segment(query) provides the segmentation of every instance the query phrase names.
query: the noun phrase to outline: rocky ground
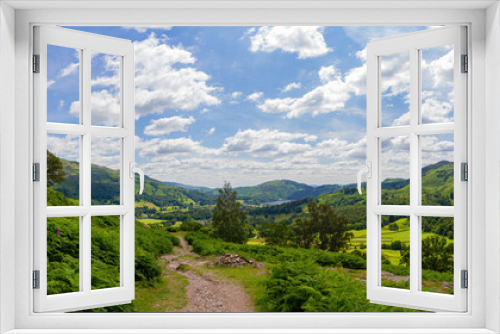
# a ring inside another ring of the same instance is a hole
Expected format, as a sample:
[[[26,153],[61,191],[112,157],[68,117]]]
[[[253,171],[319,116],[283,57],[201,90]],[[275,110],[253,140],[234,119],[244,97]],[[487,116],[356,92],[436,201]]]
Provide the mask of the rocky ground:
[[[183,275],[188,279],[189,283],[186,288],[188,303],[180,312],[197,312],[202,313],[207,312],[253,312],[254,309],[251,297],[245,291],[242,287],[230,282],[221,280],[202,270],[206,265],[211,263],[211,261],[201,257],[194,253],[191,248],[183,238],[179,236],[181,247],[176,247],[173,254],[162,257],[168,261],[167,269]]]

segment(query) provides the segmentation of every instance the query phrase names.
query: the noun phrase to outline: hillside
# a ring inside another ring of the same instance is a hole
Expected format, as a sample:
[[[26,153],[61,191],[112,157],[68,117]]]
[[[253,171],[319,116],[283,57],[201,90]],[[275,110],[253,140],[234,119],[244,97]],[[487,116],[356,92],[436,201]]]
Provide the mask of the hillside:
[[[174,186],[170,186],[163,183],[148,176],[145,176],[145,180],[144,191],[142,195],[136,194],[136,202],[148,202],[158,207],[174,206],[183,207],[209,205],[213,204],[215,200],[215,196]],[[92,164],[91,171],[91,186],[92,200],[93,204],[119,204],[119,171]],[[54,185],[53,188],[65,196],[71,199],[79,199],[79,163],[60,158],[66,177],[65,181]],[[139,188],[139,176],[136,176],[136,192]]]

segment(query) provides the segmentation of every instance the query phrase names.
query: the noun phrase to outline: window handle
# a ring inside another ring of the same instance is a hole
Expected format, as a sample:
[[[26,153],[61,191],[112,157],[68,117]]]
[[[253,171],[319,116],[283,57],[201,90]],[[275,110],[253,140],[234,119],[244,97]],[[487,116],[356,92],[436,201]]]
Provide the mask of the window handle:
[[[363,174],[367,174],[367,178],[370,179],[372,175],[371,170],[371,162],[367,162],[366,166],[358,170],[357,175],[357,187],[359,194],[362,194],[361,183],[362,185],[362,176]]]
[[[139,174],[140,178],[140,189],[139,194],[142,194],[144,189],[144,173],[140,168],[136,167],[135,166],[135,162],[131,161],[129,165],[130,178],[133,179],[135,178],[135,173]]]

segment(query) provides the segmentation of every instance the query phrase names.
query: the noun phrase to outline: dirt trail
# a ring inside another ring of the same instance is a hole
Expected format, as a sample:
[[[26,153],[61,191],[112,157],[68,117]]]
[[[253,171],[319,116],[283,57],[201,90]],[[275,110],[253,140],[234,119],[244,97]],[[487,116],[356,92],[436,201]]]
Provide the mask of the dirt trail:
[[[195,269],[200,268],[210,262],[194,253],[183,237],[179,236],[181,247],[175,247],[173,254],[163,256],[168,262],[167,269],[174,271],[187,277],[189,284],[186,288],[188,303],[180,312],[253,312],[252,300],[242,287],[232,283],[215,278],[209,273],[200,274],[200,270]],[[176,269],[182,265],[187,265],[195,270],[182,271]]]

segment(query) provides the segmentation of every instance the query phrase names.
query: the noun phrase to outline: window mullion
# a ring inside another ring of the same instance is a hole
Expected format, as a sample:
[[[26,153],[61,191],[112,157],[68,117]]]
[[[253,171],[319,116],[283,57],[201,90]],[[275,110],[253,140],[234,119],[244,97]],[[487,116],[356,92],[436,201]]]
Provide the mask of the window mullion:
[[[420,279],[420,269],[419,260],[420,256],[419,217],[415,214],[414,210],[418,204],[418,199],[420,191],[419,176],[420,157],[418,152],[419,150],[419,136],[414,132],[419,122],[419,60],[419,50],[411,47],[410,52],[410,142],[410,206],[411,210],[410,219],[410,291],[414,293],[418,292]]]
[[[82,152],[81,174],[80,179],[82,187],[82,199],[83,205],[90,210],[83,216],[82,221],[83,225],[81,229],[82,233],[80,241],[82,258],[80,264],[81,268],[82,286],[84,292],[90,293],[91,289],[91,217],[90,213],[91,199],[91,131],[88,131],[83,135],[81,148]],[[83,50],[82,65],[82,79],[81,88],[82,92],[81,113],[82,125],[90,130],[91,122],[91,51],[88,47]]]

